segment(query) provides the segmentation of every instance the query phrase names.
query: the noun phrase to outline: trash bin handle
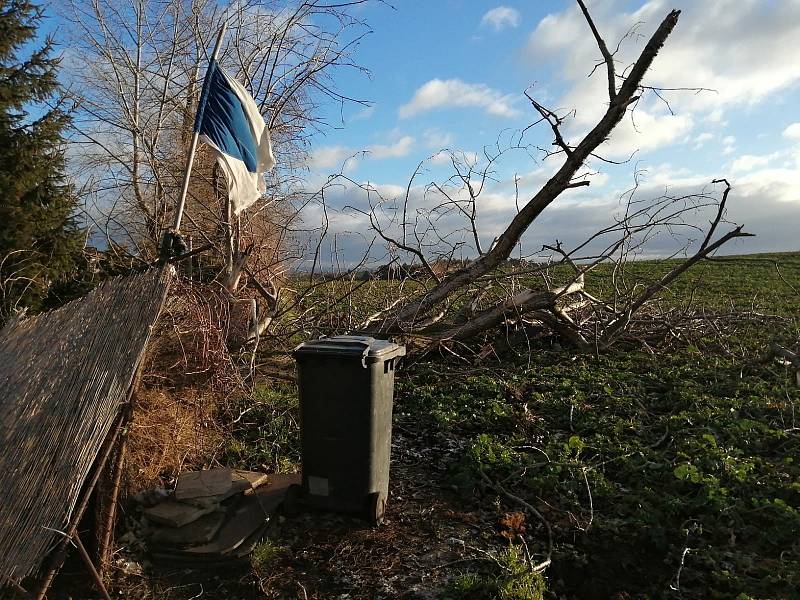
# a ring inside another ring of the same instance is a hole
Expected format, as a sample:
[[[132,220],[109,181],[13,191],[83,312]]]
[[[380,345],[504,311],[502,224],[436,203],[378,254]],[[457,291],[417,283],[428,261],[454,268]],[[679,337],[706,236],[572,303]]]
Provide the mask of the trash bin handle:
[[[367,366],[366,359],[368,355],[371,348],[371,342],[363,341],[357,342],[361,344],[365,347],[362,353],[361,358],[362,367],[366,370]],[[369,338],[372,339],[374,338]]]
[[[376,339],[372,337],[368,337],[364,340],[352,340],[352,343],[362,345],[364,348],[361,355],[361,359],[362,367],[366,369],[367,368],[367,364],[366,360],[369,354],[372,344]],[[326,336],[323,336],[318,339],[326,339]],[[295,349],[296,350],[302,346],[302,344]]]
[[[367,367],[366,359],[368,355],[371,348],[373,340],[376,338],[368,337],[366,338],[370,341],[354,340],[355,343],[363,345],[364,349],[361,356],[362,367],[366,369]],[[319,339],[325,339],[326,336],[324,336]]]

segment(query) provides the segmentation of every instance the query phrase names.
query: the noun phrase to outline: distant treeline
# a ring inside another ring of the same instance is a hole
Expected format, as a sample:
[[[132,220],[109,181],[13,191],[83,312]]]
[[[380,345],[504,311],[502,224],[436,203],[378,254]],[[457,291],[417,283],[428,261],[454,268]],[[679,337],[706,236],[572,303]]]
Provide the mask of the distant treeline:
[[[345,276],[346,280],[352,277],[357,281],[382,280],[387,281],[409,279],[424,279],[431,276],[428,269],[419,263],[401,263],[397,261],[393,261],[371,269],[358,270]],[[471,261],[464,259],[454,259],[449,261],[437,261],[430,264],[431,270],[439,277],[458,270],[466,266]],[[510,259],[504,263],[504,267],[521,268],[534,264],[534,261],[515,259]],[[343,278],[341,273],[323,271],[315,274],[314,278],[323,280]]]

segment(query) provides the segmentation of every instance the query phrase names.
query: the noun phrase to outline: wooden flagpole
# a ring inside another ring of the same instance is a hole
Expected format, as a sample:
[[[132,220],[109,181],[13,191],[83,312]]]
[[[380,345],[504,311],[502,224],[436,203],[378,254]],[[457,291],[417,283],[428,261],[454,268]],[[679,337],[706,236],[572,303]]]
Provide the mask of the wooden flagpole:
[[[165,233],[161,248],[162,259],[168,256],[171,243],[170,235],[179,231],[186,200],[192,167],[200,135],[199,126],[203,117],[210,81],[211,69],[215,62],[220,50],[227,27],[227,23],[222,24],[210,60],[206,74],[194,123],[194,128],[184,173],[181,191],[176,210],[172,230]]]

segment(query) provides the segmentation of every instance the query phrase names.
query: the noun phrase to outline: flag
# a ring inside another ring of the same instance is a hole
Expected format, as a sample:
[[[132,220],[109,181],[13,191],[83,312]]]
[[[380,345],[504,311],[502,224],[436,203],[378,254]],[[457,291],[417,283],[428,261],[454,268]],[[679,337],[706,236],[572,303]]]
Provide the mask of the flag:
[[[200,138],[214,150],[217,160],[224,172],[233,213],[238,215],[262,196],[266,190],[263,174],[272,169],[275,164],[269,132],[254,100],[247,90],[217,64],[216,60],[211,60],[197,113],[194,130],[200,134]]]

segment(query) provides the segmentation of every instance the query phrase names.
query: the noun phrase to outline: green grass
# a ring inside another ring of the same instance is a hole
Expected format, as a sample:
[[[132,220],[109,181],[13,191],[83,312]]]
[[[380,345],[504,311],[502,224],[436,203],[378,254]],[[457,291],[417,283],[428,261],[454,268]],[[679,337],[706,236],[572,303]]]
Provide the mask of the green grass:
[[[468,572],[457,575],[448,585],[441,596],[446,600],[542,600],[545,589],[544,579],[540,574],[531,572],[522,552],[518,547],[511,547],[492,559],[486,558],[486,568],[478,572]]]
[[[775,314],[796,315],[800,301],[797,290],[800,279],[800,253],[779,253],[720,258],[699,263],[677,280],[662,294],[662,298],[671,305],[680,306],[692,305],[699,308],[721,310],[757,308]],[[630,263],[626,268],[627,275],[625,281],[630,285],[655,281],[670,268],[676,266],[679,260],[664,261],[645,261]],[[602,265],[587,276],[587,289],[600,295],[607,295],[611,287],[611,267]]]
[[[409,411],[416,417],[424,413],[432,423],[469,440],[468,451],[451,469],[452,482],[467,496],[480,492],[479,469],[544,510],[558,535],[553,571],[566,581],[585,578],[612,591],[647,592],[657,598],[670,587],[685,546],[693,549],[682,572],[683,590],[708,590],[708,597],[727,598],[734,592],[749,591],[757,597],[778,597],[800,586],[796,531],[800,531],[800,465],[800,441],[793,429],[793,407],[798,398],[783,370],[767,367],[742,374],[738,361],[707,361],[681,354],[655,359],[645,354],[569,361],[558,355],[543,353],[532,368],[521,365],[502,373],[467,378],[450,394],[419,370],[403,388],[403,398],[411,394],[422,404],[426,393],[436,399],[432,413],[419,404]],[[475,402],[464,401],[472,390]],[[539,550],[544,551],[542,535]]]
[[[296,386],[285,384],[261,384],[254,389],[251,396],[238,399],[230,408],[230,418],[233,422],[230,436],[225,449],[224,463],[230,466],[247,469],[264,470],[281,473],[297,471],[299,467],[300,451],[298,403]]]
[[[800,271],[800,252],[725,257],[698,263],[659,295],[666,306],[701,309],[722,312],[757,309],[770,314],[791,315],[797,312]],[[400,293],[411,296],[422,287],[415,281],[370,281],[366,283],[346,280],[324,282],[318,278],[315,288],[286,316],[289,321],[292,314],[317,315],[319,332],[327,334],[353,330],[368,316],[391,305]],[[586,290],[595,296],[613,303],[614,280],[622,289],[637,290],[642,286],[656,281],[668,270],[681,262],[677,260],[635,261],[627,263],[621,271],[615,271],[611,264],[601,264],[586,275]],[[475,286],[487,292],[482,304],[484,309],[503,297],[510,290],[523,285],[543,290],[544,282],[539,274],[518,276],[515,288],[507,280],[504,286],[497,285],[496,274],[491,274]],[[548,275],[553,286],[562,284],[574,278],[574,271],[565,264],[550,269]],[[464,296],[454,298],[450,310],[454,315],[468,298]],[[294,283],[299,289],[308,284],[308,278],[298,278]],[[446,318],[440,323],[443,328],[450,320]],[[340,301],[351,294],[349,303]],[[300,343],[303,338],[297,337],[291,341]]]
[[[274,568],[276,563],[285,557],[289,552],[288,548],[270,539],[266,539],[258,544],[254,549],[250,557],[251,565],[256,575],[263,577],[272,574],[271,572]]]

